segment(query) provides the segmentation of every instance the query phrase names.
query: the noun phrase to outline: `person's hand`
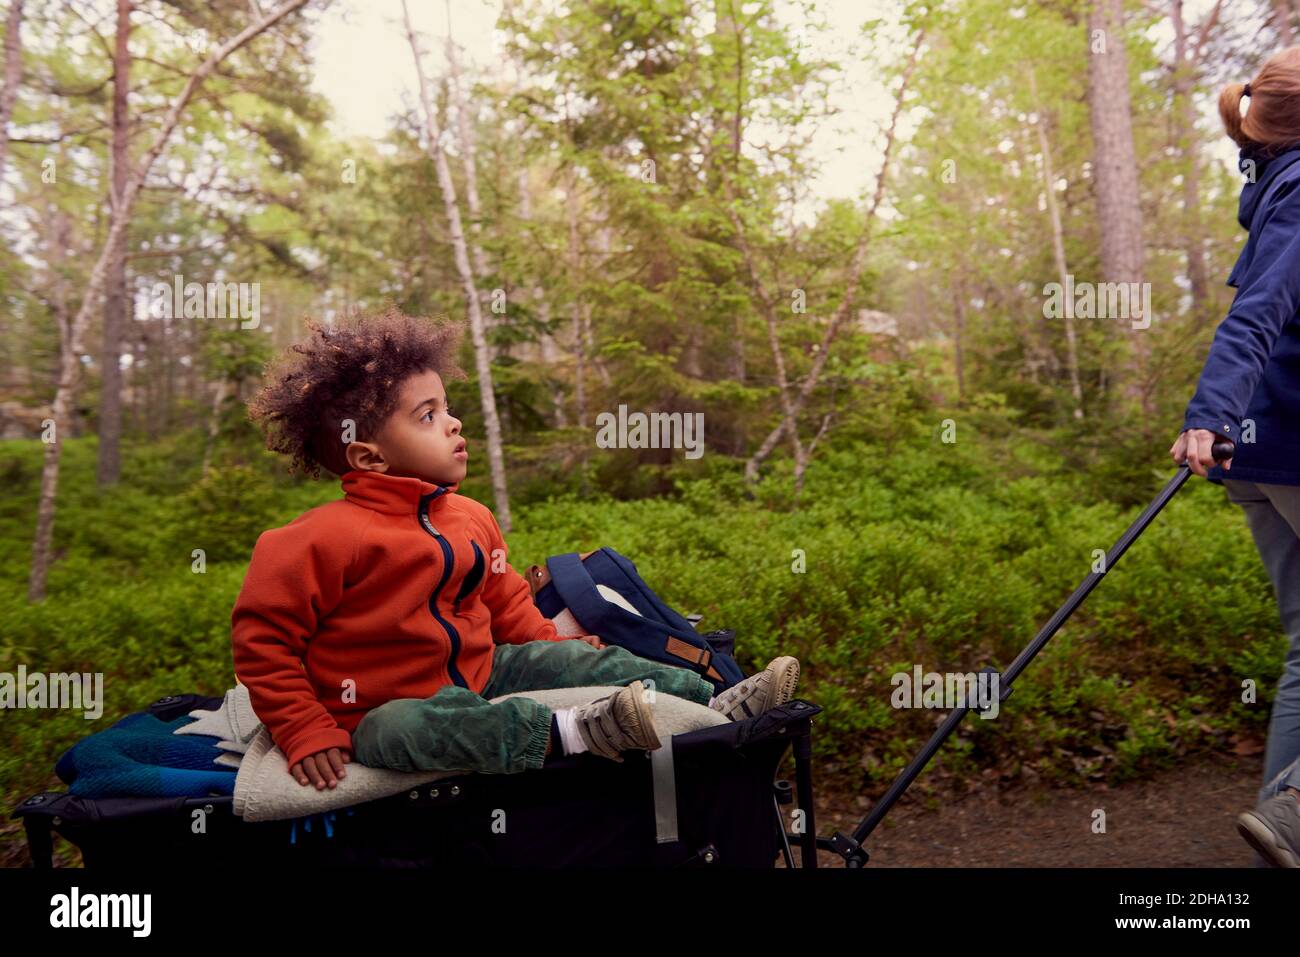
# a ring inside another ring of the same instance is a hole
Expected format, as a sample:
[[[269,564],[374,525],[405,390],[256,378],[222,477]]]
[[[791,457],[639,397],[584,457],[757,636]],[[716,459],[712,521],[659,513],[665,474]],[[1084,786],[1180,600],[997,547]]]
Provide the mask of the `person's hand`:
[[[1180,465],[1186,462],[1195,474],[1205,477],[1209,468],[1216,464],[1212,452],[1212,445],[1222,437],[1206,429],[1192,429],[1182,432],[1171,448],[1170,453],[1175,463]],[[1226,472],[1231,469],[1231,458],[1220,463]]]
[[[294,764],[290,769],[290,773],[302,786],[312,782],[319,791],[327,785],[331,788],[336,787],[339,780],[347,776],[344,765],[351,762],[351,750],[332,747],[327,750],[315,753]]]
[[[589,634],[574,636],[575,640],[581,640],[595,648],[602,649],[608,646],[597,636]]]

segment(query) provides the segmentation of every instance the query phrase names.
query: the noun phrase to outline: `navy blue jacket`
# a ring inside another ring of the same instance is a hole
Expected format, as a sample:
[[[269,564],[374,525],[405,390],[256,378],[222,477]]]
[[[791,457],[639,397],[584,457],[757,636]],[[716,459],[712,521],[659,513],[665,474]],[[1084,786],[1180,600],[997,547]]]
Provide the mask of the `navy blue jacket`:
[[[1300,150],[1298,146],[1271,158],[1250,148],[1242,149],[1239,164],[1245,173],[1251,160],[1256,163],[1254,181],[1245,184],[1240,195],[1238,221],[1250,234],[1226,283],[1238,289],[1229,312],[1218,327],[1196,390],[1187,408],[1183,429],[1203,428],[1232,439],[1237,444],[1230,472],[1215,467],[1209,474],[1212,480],[1230,479],[1300,486],[1300,209]]]

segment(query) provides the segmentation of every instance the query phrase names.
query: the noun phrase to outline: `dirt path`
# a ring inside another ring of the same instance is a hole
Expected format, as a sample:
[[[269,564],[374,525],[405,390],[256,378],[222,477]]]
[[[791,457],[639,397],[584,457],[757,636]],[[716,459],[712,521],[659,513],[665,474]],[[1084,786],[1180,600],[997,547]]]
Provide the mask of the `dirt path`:
[[[1262,758],[1214,755],[1161,773],[1149,780],[1116,788],[1070,791],[986,790],[952,798],[911,799],[910,792],[866,843],[871,865],[898,867],[1251,867],[1254,853],[1233,828],[1236,815],[1254,805],[1262,774]],[[868,799],[818,783],[817,832],[827,836],[836,829],[849,833],[869,811]],[[1092,834],[1093,812],[1099,808],[1105,811],[1106,833]],[[843,866],[838,857],[822,851],[820,866]],[[926,801],[939,805],[928,810]]]

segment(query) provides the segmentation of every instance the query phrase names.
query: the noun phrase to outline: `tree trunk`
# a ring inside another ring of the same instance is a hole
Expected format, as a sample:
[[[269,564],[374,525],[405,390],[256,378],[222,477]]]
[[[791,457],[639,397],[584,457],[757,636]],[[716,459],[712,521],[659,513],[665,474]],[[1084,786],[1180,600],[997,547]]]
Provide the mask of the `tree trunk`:
[[[694,379],[701,379],[704,375],[702,363],[700,343],[705,331],[694,323],[690,323],[686,329],[687,339],[682,357],[682,370],[685,375]]]
[[[965,283],[959,280],[955,293],[954,352],[954,360],[958,399],[957,403],[959,408],[964,406],[966,393],[965,384],[965,373],[964,354],[966,319],[966,290]]]
[[[586,385],[588,336],[584,323],[578,290],[582,281],[583,269],[578,223],[578,202],[576,192],[576,173],[570,164],[566,172],[566,184],[565,207],[568,236],[568,261],[571,282],[570,303],[570,318],[573,330],[575,363],[575,409],[577,424],[580,428],[587,428],[588,416]]]
[[[1290,0],[1272,0],[1272,19],[1278,33],[1279,45],[1284,48],[1295,44],[1295,34],[1292,24],[1292,19],[1294,11]]]
[[[1175,100],[1174,112],[1178,122],[1179,149],[1184,166],[1182,201],[1183,238],[1191,296],[1194,325],[1199,326],[1210,317],[1210,299],[1206,260],[1202,240],[1203,233],[1199,215],[1199,168],[1196,126],[1197,113],[1193,97],[1197,66],[1188,47],[1183,11],[1183,0],[1171,0],[1171,20],[1174,30],[1174,61],[1173,88]]]
[[[53,226],[53,242],[51,246],[51,266],[55,278],[51,295],[51,309],[57,324],[60,341],[60,350],[55,397],[51,410],[53,431],[43,450],[43,462],[28,587],[28,602],[38,602],[45,598],[48,569],[53,559],[53,531],[55,516],[55,505],[61,461],[62,437],[58,430],[71,428],[68,414],[73,392],[68,383],[74,382],[79,370],[78,357],[72,348],[72,324],[67,301],[67,284],[63,267],[69,250],[70,228],[66,215],[52,205],[48,210]]]
[[[585,354],[589,357],[591,367],[596,370],[607,390],[612,390],[614,386],[611,374],[606,363],[598,354],[595,344],[594,329],[591,321],[593,306],[587,301],[584,305],[584,318]],[[597,247],[603,258],[597,265],[602,275],[606,274],[610,263],[612,252],[612,230],[603,224],[597,231]],[[589,262],[587,268],[589,273],[592,267]]]
[[[509,532],[512,527],[506,478],[501,443],[501,431],[492,381],[491,367],[479,297],[458,206],[454,183],[441,141],[441,133],[430,95],[429,84],[423,69],[419,47],[410,19],[406,1],[402,5],[407,38],[415,61],[429,150],[434,163],[444,204],[456,267],[461,279],[469,317],[479,388],[480,402],[484,417],[487,448],[498,523],[503,531]]]
[[[450,85],[457,119],[457,130],[461,154],[467,205],[471,222],[469,234],[471,257],[476,276],[485,278],[488,274],[487,262],[479,240],[481,232],[482,212],[477,186],[476,163],[476,143],[467,103],[461,84],[462,76],[455,44],[449,41],[447,45],[448,57],[452,67],[452,81]]]
[[[522,222],[527,223],[532,220],[531,186],[527,161],[521,147],[517,161],[518,165],[519,213]],[[531,297],[540,323],[548,330],[551,320],[550,302],[543,287],[535,282],[531,290]],[[559,349],[554,337],[549,331],[543,331],[538,339],[542,360],[551,370],[559,359]],[[555,426],[562,428],[568,423],[565,409],[563,389],[557,386],[551,394]]]
[[[1054,188],[1055,176],[1051,159],[1051,149],[1044,127],[1044,112],[1037,93],[1034,71],[1030,69],[1028,74],[1031,93],[1038,119],[1035,124],[1042,160],[1044,193],[1051,226],[1054,259],[1059,279],[1063,290],[1069,288],[1068,271],[1063,242],[1063,228]],[[1077,337],[1073,314],[1073,303],[1066,302],[1063,315],[1067,349],[1067,368],[1074,405],[1072,412],[1074,420],[1082,420],[1084,416],[1082,391],[1079,373]]]
[[[222,407],[230,390],[230,381],[223,377],[216,383],[211,404],[207,433],[202,462],[202,473],[205,478],[208,473],[212,456],[219,437]]]
[[[127,232],[122,230],[112,248],[105,283],[105,304],[101,358],[102,372],[97,480],[101,487],[117,483],[120,477],[120,442],[122,427],[121,391],[122,383],[120,360],[122,326],[127,305],[125,263]],[[129,47],[131,0],[117,0],[117,18],[114,63],[111,151],[110,209],[114,217],[118,216],[123,198],[129,166],[129,120],[127,98],[129,87],[130,59]]]
[[[542,335],[540,344],[542,360],[552,370],[560,357],[560,351],[554,338],[549,332]],[[551,395],[555,426],[562,429],[567,426],[567,414],[565,406],[563,389],[557,386]],[[550,304],[540,286],[534,288],[534,296],[539,320],[548,326],[551,320]]]
[[[183,337],[185,344],[185,356],[187,360],[184,373],[184,393],[187,407],[199,405],[199,386],[200,342],[197,330],[197,324],[182,322],[176,328],[183,330]],[[190,412],[185,418],[184,427],[188,428],[199,423],[199,416]]]
[[[744,34],[735,15],[735,0],[719,0],[716,13],[718,38],[720,43],[733,42],[736,54],[735,87],[735,105],[731,128],[731,159],[733,175],[739,175],[743,138],[745,93],[744,89],[745,71],[745,55]],[[733,316],[732,346],[730,375],[738,384],[746,380],[745,329],[744,313],[737,309]]]
[[[175,404],[176,382],[175,358],[176,336],[174,320],[163,317],[159,319],[159,337],[161,370],[160,385],[161,402],[157,414],[161,430],[165,435],[172,429]]]
[[[1094,178],[1101,246],[1102,280],[1108,282],[1143,283],[1144,252],[1137,166],[1133,137],[1127,67],[1124,40],[1123,0],[1093,0],[1089,13],[1089,91],[1090,124],[1093,137]],[[1142,409],[1143,429],[1148,429],[1154,419],[1147,373],[1150,361],[1146,330],[1133,327],[1131,320],[1113,316],[1111,321],[1128,322],[1135,359],[1125,393]]]
[[[458,48],[452,37],[450,0],[447,5],[448,32],[446,49],[450,70],[450,92],[456,115],[456,125],[465,183],[466,201],[470,219],[469,239],[471,260],[477,281],[481,284],[489,275],[488,265],[481,244],[483,215],[477,183],[477,158],[476,137],[464,87]],[[490,328],[497,320],[489,310],[484,316],[485,327]],[[487,297],[487,290],[480,289],[480,301]],[[489,354],[494,352],[489,342]]]
[[[6,21],[4,85],[0,92],[0,181],[3,180],[7,159],[9,142],[8,127],[22,76],[21,39],[24,0],[11,0],[8,16]]]

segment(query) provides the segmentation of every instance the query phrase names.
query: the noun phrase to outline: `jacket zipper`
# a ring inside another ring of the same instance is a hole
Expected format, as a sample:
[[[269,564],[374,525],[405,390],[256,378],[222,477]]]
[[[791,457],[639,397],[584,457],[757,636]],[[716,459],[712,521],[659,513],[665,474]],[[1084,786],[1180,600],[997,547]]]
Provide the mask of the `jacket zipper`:
[[[453,605],[453,612],[458,614],[461,601],[470,594],[479,583],[485,570],[485,559],[482,551],[476,542],[471,539],[471,543],[474,553],[474,564],[471,570],[462,583]]]
[[[437,598],[451,575],[454,565],[454,556],[450,545],[428,518],[428,506],[433,499],[447,491],[445,487],[435,492],[421,496],[419,504],[419,520],[421,525],[441,546],[444,556],[444,568],[442,577],[429,598],[428,605],[431,613],[447,632],[451,646],[451,651],[447,665],[448,674],[453,683],[460,687],[468,688],[468,684],[455,666],[455,660],[460,650],[460,638],[453,625],[440,615],[437,606]]]

